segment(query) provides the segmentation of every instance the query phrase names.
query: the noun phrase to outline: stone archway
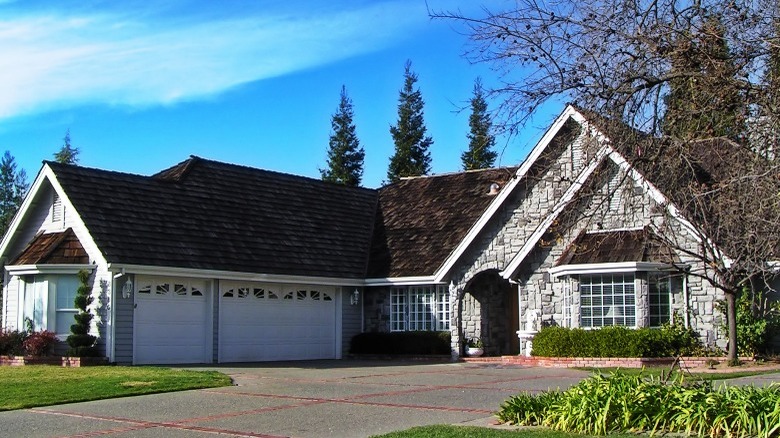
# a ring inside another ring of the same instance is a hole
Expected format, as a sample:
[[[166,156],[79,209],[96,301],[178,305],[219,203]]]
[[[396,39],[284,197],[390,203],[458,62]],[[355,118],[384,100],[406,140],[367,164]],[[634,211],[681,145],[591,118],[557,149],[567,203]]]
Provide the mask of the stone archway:
[[[459,308],[462,334],[462,339],[480,338],[484,342],[485,354],[491,356],[519,354],[519,343],[516,333],[518,325],[518,306],[516,290],[494,270],[488,270],[480,273],[470,280],[464,290]]]

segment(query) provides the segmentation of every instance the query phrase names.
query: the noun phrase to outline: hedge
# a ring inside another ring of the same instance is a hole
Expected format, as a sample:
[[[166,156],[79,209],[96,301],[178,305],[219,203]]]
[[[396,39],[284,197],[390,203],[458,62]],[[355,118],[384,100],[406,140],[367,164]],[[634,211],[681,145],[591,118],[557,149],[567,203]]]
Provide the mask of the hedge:
[[[414,331],[410,332],[391,332],[387,333],[373,332],[358,334],[351,339],[350,354],[377,354],[400,355],[449,355],[451,350],[450,344],[451,336],[449,332],[425,331]]]
[[[533,339],[532,355],[543,357],[663,357],[696,355],[703,348],[694,331],[677,326],[667,326],[660,328],[641,328],[637,329],[615,326],[591,330],[556,327],[544,327]]]

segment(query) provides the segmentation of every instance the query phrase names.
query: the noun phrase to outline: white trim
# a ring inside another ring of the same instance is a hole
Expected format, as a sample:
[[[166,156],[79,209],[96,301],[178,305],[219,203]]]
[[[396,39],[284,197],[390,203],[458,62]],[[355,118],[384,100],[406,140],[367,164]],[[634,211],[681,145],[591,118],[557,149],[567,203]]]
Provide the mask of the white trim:
[[[57,195],[59,195],[65,211],[69,211],[73,212],[73,221],[75,226],[72,226],[74,232],[89,256],[95,258],[94,262],[98,265],[105,265],[106,261],[84,223],[78,212],[73,206],[62,187],[57,180],[54,171],[46,164],[44,164],[30,188],[20,208],[11,223],[6,233],[0,242],[0,262],[4,259],[9,248],[10,243],[15,237],[19,227],[27,215],[28,211],[31,207],[34,199],[37,195],[42,186],[44,181],[48,180]]]
[[[567,120],[571,118],[583,125],[585,118],[571,105],[567,105],[563,112],[559,115],[532,150],[515,174],[512,180],[503,188],[474,225],[470,229],[465,237],[451,253],[445,261],[434,274],[434,282],[439,283],[444,282],[446,276],[476,238],[514,190],[549,144],[556,136]]]
[[[364,286],[370,287],[379,286],[406,286],[421,285],[442,284],[446,284],[446,281],[437,281],[436,277],[432,276],[415,276],[411,277],[398,277],[376,278],[372,278],[364,280]]]
[[[615,153],[613,149],[608,146],[604,146],[598,152],[585,169],[583,169],[576,179],[566,191],[550,213],[546,214],[544,219],[537,227],[520,250],[510,262],[499,274],[505,279],[512,277],[525,259],[535,247],[537,242],[548,228],[574,197],[586,181],[599,165],[604,157],[609,154]]]
[[[108,264],[108,270],[113,273],[119,273],[123,269],[129,274],[176,277],[183,277],[205,279],[212,279],[277,283],[322,285],[333,286],[361,286],[365,284],[365,279],[352,279],[325,277],[267,274],[201,269],[173,267],[120,264]]]
[[[15,265],[5,266],[5,269],[9,274],[17,276],[23,275],[42,274],[75,274],[82,270],[94,271],[97,267],[97,265],[91,264],[44,264],[36,265]]]
[[[673,270],[676,268],[669,264],[653,262],[619,262],[617,263],[602,263],[580,264],[574,264],[558,266],[548,269],[553,278],[570,275],[580,275],[606,273],[625,273],[645,271],[656,271]]]

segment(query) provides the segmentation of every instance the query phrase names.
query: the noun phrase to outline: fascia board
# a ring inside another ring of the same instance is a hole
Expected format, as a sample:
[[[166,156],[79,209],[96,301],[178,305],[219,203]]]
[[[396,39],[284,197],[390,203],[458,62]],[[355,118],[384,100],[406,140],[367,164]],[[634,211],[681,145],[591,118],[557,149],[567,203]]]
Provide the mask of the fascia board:
[[[614,152],[610,146],[606,145],[600,149],[596,155],[567,190],[552,210],[536,228],[525,243],[520,250],[505,268],[499,274],[505,279],[512,277],[547,229],[574,197],[601,162],[605,156]]]
[[[670,270],[674,269],[674,266],[662,263],[646,262],[620,262],[618,263],[601,263],[564,265],[551,268],[547,271],[555,278],[560,276],[571,275],[630,272],[655,271]]]
[[[437,280],[434,276],[414,276],[412,277],[376,278],[366,279],[364,284],[369,287],[378,286],[406,286],[419,285],[442,284],[446,283]]]
[[[82,270],[86,270],[91,271],[95,270],[97,266],[93,264],[42,264],[40,265],[20,265],[6,266],[5,269],[9,274],[18,276],[21,275],[48,274],[75,274]]]
[[[114,273],[119,273],[156,276],[167,276],[210,279],[267,282],[291,284],[311,284],[335,286],[365,286],[365,279],[287,275],[252,273],[217,270],[209,270],[189,268],[123,264],[108,264],[108,270]]]
[[[48,166],[44,165],[39,171],[33,183],[30,187],[19,209],[12,220],[5,234],[0,242],[0,260],[6,259],[6,253],[14,235],[23,219],[26,216],[34,198],[35,198],[43,183],[47,178],[51,179],[53,174]]]
[[[559,115],[532,150],[516,172],[514,178],[503,188],[474,225],[470,229],[466,236],[458,245],[433,276],[436,283],[443,283],[449,272],[484,228],[492,217],[497,212],[531,168],[558,133],[568,119],[572,118],[581,124],[586,123],[584,118],[572,105],[567,105],[563,112]]]

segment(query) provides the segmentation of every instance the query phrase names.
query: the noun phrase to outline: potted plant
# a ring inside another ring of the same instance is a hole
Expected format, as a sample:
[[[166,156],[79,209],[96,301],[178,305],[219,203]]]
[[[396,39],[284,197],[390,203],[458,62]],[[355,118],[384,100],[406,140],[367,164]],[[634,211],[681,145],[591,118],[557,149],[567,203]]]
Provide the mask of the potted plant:
[[[480,357],[484,352],[484,347],[483,343],[480,338],[471,338],[467,341],[466,348],[466,354],[471,357]]]

